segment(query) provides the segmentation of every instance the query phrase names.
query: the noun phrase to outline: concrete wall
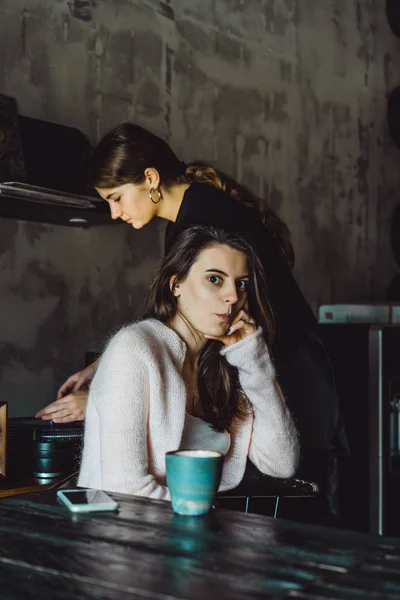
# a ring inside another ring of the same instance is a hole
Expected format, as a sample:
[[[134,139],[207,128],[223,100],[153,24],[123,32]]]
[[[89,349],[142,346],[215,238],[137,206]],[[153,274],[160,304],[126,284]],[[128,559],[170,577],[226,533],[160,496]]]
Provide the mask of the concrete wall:
[[[21,114],[80,127],[94,143],[103,131],[122,121],[131,119],[166,137],[183,159],[207,158],[266,197],[291,227],[297,255],[296,276],[313,308],[324,302],[381,300],[396,269],[389,248],[389,220],[400,190],[399,153],[390,141],[385,121],[387,93],[400,82],[400,41],[388,30],[383,3],[375,0],[33,0],[0,0],[0,93],[17,97]],[[126,227],[101,227],[87,231],[5,220],[0,223],[0,398],[11,400],[11,414],[28,414],[51,399],[62,378],[82,365],[84,350],[100,347],[110,332],[136,313],[162,252],[163,224],[155,224],[138,233]]]

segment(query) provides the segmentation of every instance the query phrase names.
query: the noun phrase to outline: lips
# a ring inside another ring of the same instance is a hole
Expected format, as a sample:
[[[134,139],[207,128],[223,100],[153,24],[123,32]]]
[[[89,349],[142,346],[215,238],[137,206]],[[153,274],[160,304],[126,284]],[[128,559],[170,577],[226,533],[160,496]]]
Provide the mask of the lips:
[[[232,317],[232,315],[230,314],[217,314],[216,316],[223,321],[227,323],[229,323],[231,321]]]

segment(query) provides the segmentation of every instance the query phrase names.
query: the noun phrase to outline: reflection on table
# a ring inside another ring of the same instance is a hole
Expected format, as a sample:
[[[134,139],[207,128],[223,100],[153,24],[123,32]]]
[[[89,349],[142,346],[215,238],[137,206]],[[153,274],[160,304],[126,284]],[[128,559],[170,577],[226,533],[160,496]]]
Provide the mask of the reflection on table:
[[[174,514],[169,503],[130,496],[111,494],[121,505],[118,514],[95,513],[79,516],[73,515],[57,502],[55,490],[0,500],[0,572],[2,597],[11,600],[25,598],[60,598],[67,600],[102,598],[121,600],[142,598],[207,600],[226,598],[233,600],[254,598],[357,599],[373,598],[378,600],[399,598],[400,540],[342,530],[313,526],[260,516],[216,509],[207,517],[180,517]]]

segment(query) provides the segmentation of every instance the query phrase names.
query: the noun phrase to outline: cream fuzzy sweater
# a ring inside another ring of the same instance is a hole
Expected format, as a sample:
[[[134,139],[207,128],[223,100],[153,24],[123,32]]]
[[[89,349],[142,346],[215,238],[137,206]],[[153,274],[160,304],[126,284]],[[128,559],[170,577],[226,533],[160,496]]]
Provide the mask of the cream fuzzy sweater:
[[[85,420],[84,446],[78,485],[82,486],[167,500],[171,498],[165,483],[165,453],[179,448],[184,427],[186,404],[186,389],[181,373],[186,353],[186,345],[172,329],[157,320],[149,319],[124,327],[109,342],[103,354],[90,388]],[[266,344],[260,330],[234,344],[221,350],[228,362],[238,368],[241,387],[254,408],[244,420],[234,421],[231,430],[231,447],[225,456],[220,491],[236,488],[243,476],[247,457],[264,473],[277,477],[289,477],[295,474],[299,455],[297,432],[277,382]]]

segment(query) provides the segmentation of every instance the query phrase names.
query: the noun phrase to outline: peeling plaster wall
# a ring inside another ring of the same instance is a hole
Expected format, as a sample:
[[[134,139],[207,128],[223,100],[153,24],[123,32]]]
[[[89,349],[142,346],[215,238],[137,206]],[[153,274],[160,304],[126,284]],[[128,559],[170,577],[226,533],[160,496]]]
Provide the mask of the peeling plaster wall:
[[[21,114],[79,127],[94,143],[105,130],[124,120],[134,120],[167,138],[182,159],[207,158],[268,199],[291,228],[297,256],[296,276],[314,309],[323,302],[381,300],[396,269],[389,249],[389,222],[400,188],[399,155],[389,138],[386,125],[386,95],[399,81],[400,41],[393,36],[386,22],[384,3],[373,0],[31,0],[0,0],[0,92],[17,97]],[[163,224],[159,223],[137,232],[123,226],[82,230],[5,220],[0,223],[0,399],[10,399],[11,414],[29,414],[53,398],[55,390],[65,376],[82,365],[84,350],[100,348],[112,330],[136,314],[162,253]]]
[[[10,400],[10,411],[13,416],[31,414],[46,403],[55,399],[55,392],[65,377],[84,365],[85,351],[101,349],[109,335],[125,322],[132,320],[141,308],[145,292],[157,269],[162,251],[160,224],[151,224],[146,231],[136,232],[135,238],[126,226],[103,226],[86,230],[6,220],[0,223],[0,302],[1,324],[0,353],[0,399]]]

